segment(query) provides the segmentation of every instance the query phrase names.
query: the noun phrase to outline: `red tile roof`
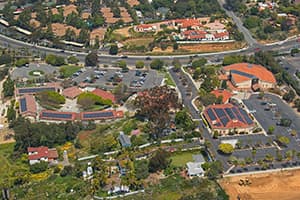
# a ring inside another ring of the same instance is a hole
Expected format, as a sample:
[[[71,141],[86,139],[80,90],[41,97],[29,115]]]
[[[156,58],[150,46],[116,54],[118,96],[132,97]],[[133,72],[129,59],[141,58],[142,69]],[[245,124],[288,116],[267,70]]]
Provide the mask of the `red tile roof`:
[[[74,87],[71,87],[64,89],[62,93],[63,95],[64,96],[68,98],[74,99],[75,98],[82,93],[82,89],[81,91],[77,86],[72,86]]]
[[[232,97],[231,91],[230,93],[228,90],[224,90],[218,89],[220,90],[214,90],[210,92],[213,94],[218,98],[220,96],[224,97],[222,98],[222,102],[224,103],[228,102],[229,98]]]
[[[58,154],[56,150],[57,149],[48,149],[48,147],[42,146],[40,147],[28,147],[28,153],[33,153],[33,154],[28,156],[29,160],[37,160],[43,158],[54,159],[58,158]]]
[[[264,67],[260,65],[245,63],[238,63],[227,66],[226,65],[223,69],[226,71],[229,71],[234,70],[238,71],[252,75],[256,77],[260,80],[266,82],[272,83],[276,83],[276,80],[273,74]],[[236,82],[242,82],[246,80],[246,79],[239,77],[242,75],[237,75],[240,76],[236,78],[235,81]],[[251,78],[247,78],[248,81]],[[246,77],[245,75],[244,77]]]
[[[183,28],[191,27],[193,26],[197,26],[199,27],[203,25],[198,21],[200,20],[196,19],[178,19],[174,21],[176,22],[174,23],[176,23]]]
[[[215,105],[211,105],[207,107],[206,108],[203,113],[208,122],[213,129],[227,129],[242,128],[246,128],[254,126],[254,123],[246,111],[238,107],[231,104],[217,104]]]
[[[92,93],[104,99],[106,99],[111,100],[114,104],[116,101],[115,96],[111,93],[107,91],[102,90],[97,88],[98,89],[93,90]]]
[[[37,113],[37,110],[35,98],[31,95],[26,94],[21,98],[19,100],[19,108],[21,115],[27,116],[31,116],[36,117]],[[24,99],[25,97],[26,107],[27,109],[24,111],[22,111],[21,106],[21,102],[20,104],[21,99]]]

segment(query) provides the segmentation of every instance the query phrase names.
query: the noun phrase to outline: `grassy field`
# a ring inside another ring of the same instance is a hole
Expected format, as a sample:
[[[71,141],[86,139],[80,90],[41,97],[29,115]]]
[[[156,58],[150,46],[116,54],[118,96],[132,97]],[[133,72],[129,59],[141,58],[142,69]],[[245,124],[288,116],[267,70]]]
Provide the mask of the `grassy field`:
[[[0,159],[1,163],[0,172],[0,185],[6,184],[12,184],[12,183],[14,180],[13,174],[24,174],[28,172],[30,170],[29,169],[26,158],[16,160],[12,160],[11,156],[13,152],[14,147],[14,143],[10,143],[8,144],[1,144],[0,147]]]
[[[187,162],[193,161],[192,155],[198,154],[194,152],[180,152],[182,153],[175,154],[172,156],[171,157],[172,160],[171,165],[173,165],[177,167],[181,167],[185,166]]]
[[[81,68],[80,66],[70,65],[63,65],[65,66],[61,66],[59,72],[60,70],[61,75],[66,78],[70,77],[77,71]]]
[[[132,45],[139,46],[143,46],[147,47],[153,40],[153,38],[132,38],[134,39],[129,39],[125,41],[125,45]]]

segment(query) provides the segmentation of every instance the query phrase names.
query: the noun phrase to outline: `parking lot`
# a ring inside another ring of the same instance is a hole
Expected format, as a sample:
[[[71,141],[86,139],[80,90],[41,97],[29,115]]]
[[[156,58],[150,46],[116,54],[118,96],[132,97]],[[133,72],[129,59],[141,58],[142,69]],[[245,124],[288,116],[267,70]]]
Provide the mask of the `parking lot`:
[[[266,94],[264,98],[266,100],[262,100],[258,99],[258,95],[257,94],[253,95],[249,98],[250,99],[244,100],[245,105],[247,106],[249,110],[254,110],[257,112],[253,113],[255,117],[259,122],[266,132],[270,126],[274,126],[275,127],[274,134],[286,134],[292,129],[297,131],[298,137],[300,136],[300,118],[298,114],[289,106],[283,102],[280,98],[274,95],[268,94]],[[280,118],[284,118],[289,119],[292,121],[290,127],[285,127],[276,125],[276,123],[280,121]],[[268,103],[274,105],[270,110],[266,109],[268,108],[266,103]]]
[[[27,79],[31,79],[38,76],[33,76],[29,75],[29,72],[36,70],[39,70],[44,72],[44,75],[49,74],[53,74],[56,70],[58,73],[58,68],[56,68],[50,65],[46,64],[43,64],[31,63],[27,66],[16,68],[15,68],[11,74],[11,76],[13,80],[27,78]]]
[[[96,69],[92,68],[88,68],[80,72],[75,73],[72,80],[78,83],[85,82],[95,86],[99,86],[102,88],[111,88],[120,83],[122,83],[129,87],[129,88],[138,90],[141,89],[146,89],[151,88],[155,86],[161,85],[163,79],[163,75],[158,74],[155,70],[134,70],[122,71],[118,68],[104,68]]]

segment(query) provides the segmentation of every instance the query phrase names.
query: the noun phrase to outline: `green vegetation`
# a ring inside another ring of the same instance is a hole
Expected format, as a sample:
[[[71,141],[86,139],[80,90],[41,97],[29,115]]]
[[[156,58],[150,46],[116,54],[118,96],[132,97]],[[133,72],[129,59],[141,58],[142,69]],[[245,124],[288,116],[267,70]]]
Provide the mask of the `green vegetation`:
[[[108,99],[103,99],[100,97],[90,92],[84,92],[79,95],[77,99],[77,103],[85,110],[87,110],[91,109],[95,106],[104,105],[104,106],[106,105],[110,106],[112,105],[112,101]]]
[[[7,64],[8,64],[12,63],[13,59],[10,54],[6,53],[2,53],[0,57],[0,65]]]
[[[60,108],[61,104],[64,104],[65,102],[65,97],[58,93],[59,92],[51,91],[42,91],[37,94],[36,97],[41,105],[43,107],[49,109],[55,109]]]
[[[182,110],[176,113],[175,117],[175,121],[176,127],[181,128],[185,131],[190,131],[195,129],[196,127],[194,123],[187,110],[185,109]]]
[[[14,106],[15,104],[15,100],[12,100],[11,103],[12,104],[8,107],[7,112],[7,116],[6,116],[9,122],[11,122],[15,120],[16,118],[16,111]]]
[[[48,163],[43,161],[39,162],[41,163],[36,163],[32,165],[30,165],[30,172],[34,174],[40,173],[46,171],[48,167]]]
[[[144,68],[144,64],[145,65],[143,61],[136,61],[136,64],[135,65],[137,69],[141,69]]]
[[[79,60],[78,58],[74,56],[71,56],[67,58],[68,65],[69,64],[76,64],[80,61]]]
[[[66,78],[70,77],[77,71],[81,68],[80,66],[70,65],[63,65],[65,66],[61,66],[59,70],[60,74],[63,77],[61,78]]]
[[[14,81],[9,77],[8,77],[3,84],[3,93],[4,97],[12,97],[14,94]]]
[[[88,66],[97,66],[98,62],[98,56],[96,52],[92,52],[88,54],[85,59],[85,65]]]
[[[43,122],[33,123],[23,118],[19,117],[18,119],[9,125],[14,129],[15,135],[15,139],[16,141],[14,149],[17,153],[22,153],[26,152],[28,146],[47,146],[51,148],[55,145],[63,144],[67,141],[71,141],[74,140],[78,132],[83,129],[82,124],[78,123],[73,123],[69,122],[62,124],[47,124]]]
[[[32,76],[40,76],[33,73],[37,72],[40,73],[42,76],[44,73],[44,71],[40,70],[33,70],[29,72],[29,75]]]
[[[154,59],[156,60],[153,60],[150,64],[151,69],[159,70],[163,67],[164,63],[163,61],[159,59]]]
[[[192,152],[186,151],[188,152],[183,152],[172,154],[171,158],[170,156],[171,161],[171,165],[177,167],[185,167],[187,162],[192,162],[193,160],[192,155],[196,154],[194,153],[196,152]]]
[[[29,59],[25,58],[21,58],[17,60],[15,64],[17,68],[18,67],[21,67],[27,65],[25,64],[29,64]]]
[[[166,85],[175,87],[176,86],[173,80],[168,72],[165,72],[165,77],[164,75],[165,83]]]
[[[290,139],[288,137],[284,136],[278,136],[277,139],[280,144],[284,146],[286,146],[290,143]]]
[[[227,143],[223,143],[218,146],[218,147],[221,152],[225,154],[229,154],[233,153],[234,149],[234,148],[231,144]]]
[[[118,46],[116,45],[111,45],[110,49],[109,50],[109,54],[113,55],[117,55],[118,53]]]
[[[169,166],[170,162],[169,156],[170,158],[170,153],[166,152],[165,150],[159,149],[151,159],[150,157],[149,164],[149,172],[153,173],[154,172],[160,171],[165,169]]]
[[[45,59],[46,63],[54,66],[60,66],[65,64],[65,62],[64,57],[58,56],[52,54],[48,54],[50,55],[47,55]]]

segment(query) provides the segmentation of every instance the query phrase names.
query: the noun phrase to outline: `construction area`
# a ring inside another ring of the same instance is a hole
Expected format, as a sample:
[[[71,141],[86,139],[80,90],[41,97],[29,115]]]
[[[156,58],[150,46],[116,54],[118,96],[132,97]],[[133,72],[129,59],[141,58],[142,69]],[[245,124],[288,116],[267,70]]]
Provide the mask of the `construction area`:
[[[273,200],[277,199],[284,200],[291,200],[300,199],[300,189],[299,191],[300,183],[300,170],[292,170],[288,171],[283,171],[268,173],[252,174],[240,176],[225,177],[218,182],[230,197],[230,200]]]

